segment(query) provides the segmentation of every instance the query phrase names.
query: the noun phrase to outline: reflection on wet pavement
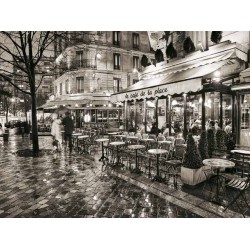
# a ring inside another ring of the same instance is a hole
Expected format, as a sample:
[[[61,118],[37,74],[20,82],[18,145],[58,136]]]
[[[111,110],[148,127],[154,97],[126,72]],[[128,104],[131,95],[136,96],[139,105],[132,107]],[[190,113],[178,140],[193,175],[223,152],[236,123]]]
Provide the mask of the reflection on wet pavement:
[[[40,150],[43,148],[51,150],[40,158],[24,157],[16,157],[15,152],[19,149],[32,148],[31,141],[27,138],[23,138],[16,136],[11,136],[9,142],[0,141],[0,217],[41,217],[54,218],[91,217],[130,218],[142,218],[153,217],[157,218],[178,217],[199,217],[199,216],[185,209],[171,203],[166,200],[144,190],[117,177],[101,171],[101,166],[97,161],[93,161],[91,157],[74,153],[70,155],[68,151],[64,150],[60,153],[53,153],[52,148],[52,141],[51,137],[39,137]]]

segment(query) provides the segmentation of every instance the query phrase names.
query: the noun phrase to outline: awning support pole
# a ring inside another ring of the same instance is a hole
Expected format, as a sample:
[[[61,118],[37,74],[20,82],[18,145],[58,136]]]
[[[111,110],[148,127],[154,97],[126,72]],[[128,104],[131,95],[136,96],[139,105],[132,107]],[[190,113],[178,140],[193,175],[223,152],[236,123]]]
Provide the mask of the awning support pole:
[[[183,95],[184,112],[184,128],[183,133],[183,137],[186,141],[187,131],[187,95],[185,92]]]
[[[158,97],[156,97],[155,100],[155,118],[156,126],[158,129]],[[158,137],[158,132],[157,135]]]
[[[144,100],[144,110],[143,115],[144,125],[145,133],[147,133],[147,126],[146,113],[146,97]]]
[[[202,91],[202,130],[205,130],[205,122],[206,124],[205,117],[205,91]]]
[[[223,101],[223,95],[220,91],[220,121],[219,125],[222,130],[223,127],[223,105],[222,107]]]
[[[129,130],[128,129],[128,126],[127,121],[128,123],[127,118],[127,100],[125,100],[124,111],[124,123],[125,131]]]
[[[168,97],[168,105],[169,111],[168,109],[169,116],[168,117],[169,131],[169,135],[171,135],[171,127],[172,129],[171,122],[171,99],[172,99],[170,95]]]

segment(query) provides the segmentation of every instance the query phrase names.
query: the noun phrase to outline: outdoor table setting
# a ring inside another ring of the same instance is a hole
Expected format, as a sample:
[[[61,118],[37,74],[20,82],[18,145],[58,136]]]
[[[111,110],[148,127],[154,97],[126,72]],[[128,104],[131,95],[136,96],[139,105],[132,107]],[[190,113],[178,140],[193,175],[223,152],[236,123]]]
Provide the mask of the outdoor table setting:
[[[161,149],[149,149],[148,152],[150,154],[156,155],[156,164],[157,172],[156,176],[152,179],[152,181],[156,181],[161,182],[163,181],[163,179],[160,175],[159,166],[159,156],[162,154],[164,154],[168,152],[167,150]]]
[[[83,135],[81,134],[83,133],[74,133],[73,132],[72,137],[75,143],[76,140],[76,147],[78,150],[78,137]]]
[[[100,159],[98,160],[101,161],[102,161],[106,159],[107,161],[108,159],[104,154],[104,142],[108,142],[110,140],[107,138],[101,138],[94,140],[97,142],[101,142],[102,148],[102,154]]]
[[[86,147],[85,149],[86,143],[85,145],[85,140],[89,138],[89,135],[81,135],[77,137],[77,145],[78,145],[80,140],[84,141],[83,142],[82,146],[83,144],[83,148],[81,152],[81,153],[86,152]]]
[[[249,158],[250,156],[250,150],[246,150],[236,149],[237,150],[232,150],[230,151],[231,153],[236,154],[242,156],[242,162],[244,165],[246,158],[247,155],[248,158],[247,159],[250,160]],[[242,167],[241,177],[243,178],[244,172]]]
[[[116,163],[115,161],[114,166],[117,166],[118,167],[120,163],[119,160],[120,162],[119,151],[119,146],[124,145],[125,145],[125,142],[121,141],[117,141],[113,142],[109,142],[111,143],[108,145],[115,146],[116,148]]]
[[[223,169],[223,170],[227,168],[231,168],[235,166],[235,163],[231,161],[225,159],[215,158],[209,158],[211,159],[207,159],[203,160],[203,164],[207,166],[210,166],[211,168],[216,170],[216,191],[215,195],[212,199],[212,203],[213,202],[217,204],[221,204],[220,193],[220,185],[222,185],[222,183],[220,179],[220,170]]]
[[[143,172],[139,169],[138,165],[138,161],[137,152],[139,149],[145,149],[145,146],[143,145],[129,145],[128,148],[129,149],[135,150],[135,164],[136,162],[135,167],[135,169],[134,169],[130,172],[135,173],[141,174]]]

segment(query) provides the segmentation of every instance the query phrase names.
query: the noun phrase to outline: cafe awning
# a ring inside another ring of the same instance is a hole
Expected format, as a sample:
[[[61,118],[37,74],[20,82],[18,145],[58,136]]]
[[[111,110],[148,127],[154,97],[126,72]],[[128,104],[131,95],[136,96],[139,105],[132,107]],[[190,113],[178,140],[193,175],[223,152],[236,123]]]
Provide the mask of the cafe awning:
[[[210,54],[206,51],[206,56],[202,57],[193,58],[190,60],[183,61],[183,59],[177,60],[170,66],[167,64],[162,65],[163,70],[156,67],[156,68],[145,74],[143,74],[142,80],[131,86],[121,92],[111,95],[111,102],[115,103],[127,100],[136,100],[179,94],[200,92],[203,88],[202,79],[212,76],[213,73],[218,70],[227,74],[235,73],[240,71],[243,60],[236,52],[235,45],[233,48],[231,43],[229,49],[225,49],[222,51]]]

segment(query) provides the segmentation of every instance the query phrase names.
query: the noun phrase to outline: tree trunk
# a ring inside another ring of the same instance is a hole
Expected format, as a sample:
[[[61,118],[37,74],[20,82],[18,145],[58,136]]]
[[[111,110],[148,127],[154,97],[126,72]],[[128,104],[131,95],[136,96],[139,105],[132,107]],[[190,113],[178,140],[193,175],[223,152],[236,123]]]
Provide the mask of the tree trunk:
[[[33,152],[33,156],[36,157],[39,155],[39,143],[38,138],[37,121],[37,112],[36,107],[37,109],[36,100],[36,94],[35,79],[35,75],[34,70],[31,70],[30,84],[31,96],[32,107],[31,108],[32,126],[32,134]]]

